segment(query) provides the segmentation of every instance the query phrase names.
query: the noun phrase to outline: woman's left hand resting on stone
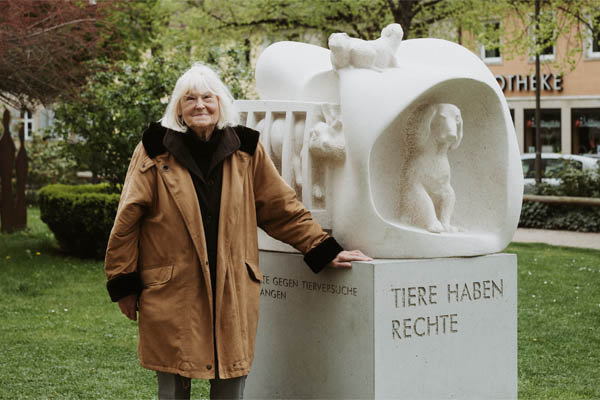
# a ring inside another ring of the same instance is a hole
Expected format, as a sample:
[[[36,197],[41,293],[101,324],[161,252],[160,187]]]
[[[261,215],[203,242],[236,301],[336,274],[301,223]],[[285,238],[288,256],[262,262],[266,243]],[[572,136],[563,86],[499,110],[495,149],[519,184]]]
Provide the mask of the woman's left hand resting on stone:
[[[326,267],[333,268],[351,268],[352,261],[370,261],[373,259],[365,255],[359,250],[354,250],[350,251],[341,251]]]

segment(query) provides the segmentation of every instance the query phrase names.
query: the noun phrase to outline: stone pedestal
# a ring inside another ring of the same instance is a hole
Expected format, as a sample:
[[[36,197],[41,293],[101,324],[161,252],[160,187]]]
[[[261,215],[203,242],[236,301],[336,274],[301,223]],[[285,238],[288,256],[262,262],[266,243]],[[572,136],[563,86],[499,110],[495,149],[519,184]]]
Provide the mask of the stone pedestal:
[[[256,355],[245,393],[246,398],[316,398],[493,399],[517,398],[517,272],[516,255],[500,254],[468,258],[377,260],[367,263],[355,263],[352,270],[326,270],[316,276],[306,267],[300,255],[261,251],[260,263],[265,279],[262,285],[260,318],[256,347]]]

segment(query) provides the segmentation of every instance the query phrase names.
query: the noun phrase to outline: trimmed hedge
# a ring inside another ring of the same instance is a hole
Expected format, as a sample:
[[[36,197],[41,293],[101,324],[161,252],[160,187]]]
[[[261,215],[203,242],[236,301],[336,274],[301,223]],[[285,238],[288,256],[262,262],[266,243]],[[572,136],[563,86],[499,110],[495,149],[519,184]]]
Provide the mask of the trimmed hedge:
[[[93,185],[72,185],[54,184],[43,187],[38,193],[41,218],[54,234],[60,246],[65,252],[85,258],[103,258],[118,206],[120,195],[113,186],[105,183]]]
[[[524,202],[522,207],[520,219],[519,223],[519,227],[529,228],[546,229],[565,230],[585,232],[600,232],[600,207],[571,205],[552,204],[537,202]]]

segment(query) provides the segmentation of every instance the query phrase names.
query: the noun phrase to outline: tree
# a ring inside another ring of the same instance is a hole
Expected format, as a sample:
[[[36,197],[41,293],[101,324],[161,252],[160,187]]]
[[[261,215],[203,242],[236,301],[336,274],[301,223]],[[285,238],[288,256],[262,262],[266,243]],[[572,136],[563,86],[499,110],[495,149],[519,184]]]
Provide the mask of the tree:
[[[69,142],[66,146],[67,151],[76,162],[79,169],[88,169],[92,171],[94,181],[103,180],[115,184],[123,182],[131,155],[136,145],[141,140],[141,133],[150,123],[161,118],[165,108],[165,100],[173,89],[176,80],[190,64],[188,60],[180,57],[167,61],[163,57],[157,56],[141,63],[133,62],[117,62],[113,69],[98,72],[91,77],[76,101],[59,103],[55,110],[55,118],[54,133],[65,138]]]
[[[155,30],[151,12],[156,1],[150,1],[143,4],[113,0],[94,1],[72,0],[64,1],[42,0],[5,0],[0,3],[0,89],[0,99],[18,108],[28,107],[33,108],[39,103],[49,104],[59,95],[77,94],[77,90],[96,68],[90,61],[98,59],[122,59],[137,55],[141,49],[146,48]]]
[[[469,8],[455,17],[459,25],[467,25],[480,42],[495,45],[508,59],[518,56],[535,58],[535,70],[536,82],[541,82],[540,57],[546,49],[554,47],[560,38],[566,39],[566,48],[559,51],[551,64],[556,70],[563,72],[568,69],[572,70],[580,60],[589,37],[597,37],[600,26],[593,23],[599,21],[600,11],[597,0],[533,0],[499,0],[493,3],[479,0],[468,0],[472,3]],[[536,150],[535,174],[537,183],[541,183],[541,168],[540,111],[541,106],[540,85],[536,85],[536,110],[535,114],[536,126],[535,136]],[[503,22],[503,30],[481,29],[486,24],[480,13],[481,7],[475,7],[477,3],[489,5],[488,15]]]
[[[222,43],[226,39],[242,42],[252,35],[258,33],[269,38],[302,40],[303,33],[318,33],[325,42],[330,33],[343,31],[352,36],[367,39],[374,39],[380,36],[382,28],[395,21],[403,26],[405,38],[426,36],[432,23],[448,18],[453,9],[439,6],[445,0],[334,0],[330,1],[316,0],[229,0],[225,2],[217,0],[188,0],[171,5],[172,11],[171,28],[176,30],[183,28],[185,32],[171,36],[171,44],[176,46],[186,42],[193,46],[198,44],[190,38],[200,39],[204,43]]]
[[[600,10],[597,0],[539,0],[540,14],[536,25],[535,0],[445,0],[438,7],[455,9],[447,12],[456,27],[466,33],[468,43],[471,47],[474,43],[485,44],[486,48],[497,47],[507,59],[523,56],[533,56],[543,53],[545,49],[556,44],[559,38],[567,40],[567,47],[563,54],[558,54],[551,66],[563,71],[574,68],[586,46],[586,41],[593,32],[598,32],[599,27],[593,24],[600,16]],[[489,24],[490,20],[502,21],[501,29],[495,29]]]
[[[344,31],[355,37],[374,39],[380,36],[381,29],[390,23],[397,22],[402,23],[406,38],[425,36],[430,24],[448,17],[448,9],[439,8],[440,0],[335,0],[331,1],[317,0],[229,0],[225,2],[218,0],[188,0],[184,1],[162,1],[171,19],[160,35],[163,48],[187,54],[192,58],[219,65],[224,80],[232,89],[236,97],[249,98],[257,96],[253,86],[253,71],[252,62],[257,58],[253,52],[262,48],[263,44],[280,40],[315,41],[326,47],[329,34]]]
[[[343,31],[353,36],[365,39],[374,39],[379,37],[382,28],[388,24],[395,22],[402,25],[406,38],[427,36],[429,26],[433,23],[446,18],[451,14],[452,8],[439,6],[445,0],[335,0],[331,1],[313,0],[255,0],[249,1],[237,0],[229,1],[226,6],[218,0],[189,0],[185,3],[190,7],[195,7],[212,21],[211,30],[236,30],[246,33],[257,26],[272,32],[307,30],[319,31],[325,33],[327,38],[329,33]]]

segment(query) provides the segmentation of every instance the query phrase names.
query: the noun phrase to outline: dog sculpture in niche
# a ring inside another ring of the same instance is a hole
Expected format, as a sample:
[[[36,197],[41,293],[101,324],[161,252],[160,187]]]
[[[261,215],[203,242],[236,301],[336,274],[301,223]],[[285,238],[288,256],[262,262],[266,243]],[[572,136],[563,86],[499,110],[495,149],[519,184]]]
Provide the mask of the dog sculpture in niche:
[[[331,51],[331,63],[336,70],[351,66],[357,68],[366,68],[379,70],[398,66],[398,61],[395,54],[403,37],[403,30],[399,24],[390,24],[382,30],[381,37],[377,39],[370,41],[350,37],[345,33],[334,33],[329,37],[328,44]]]
[[[427,104],[417,106],[409,117],[405,126],[403,134],[405,143],[406,157],[401,173],[401,190],[399,204],[401,222],[413,226],[437,233],[444,232],[455,232],[460,229],[450,224],[455,204],[455,193],[450,183],[451,170],[448,158],[448,151],[459,147],[463,134],[463,125],[461,113],[458,107],[452,104]]]

